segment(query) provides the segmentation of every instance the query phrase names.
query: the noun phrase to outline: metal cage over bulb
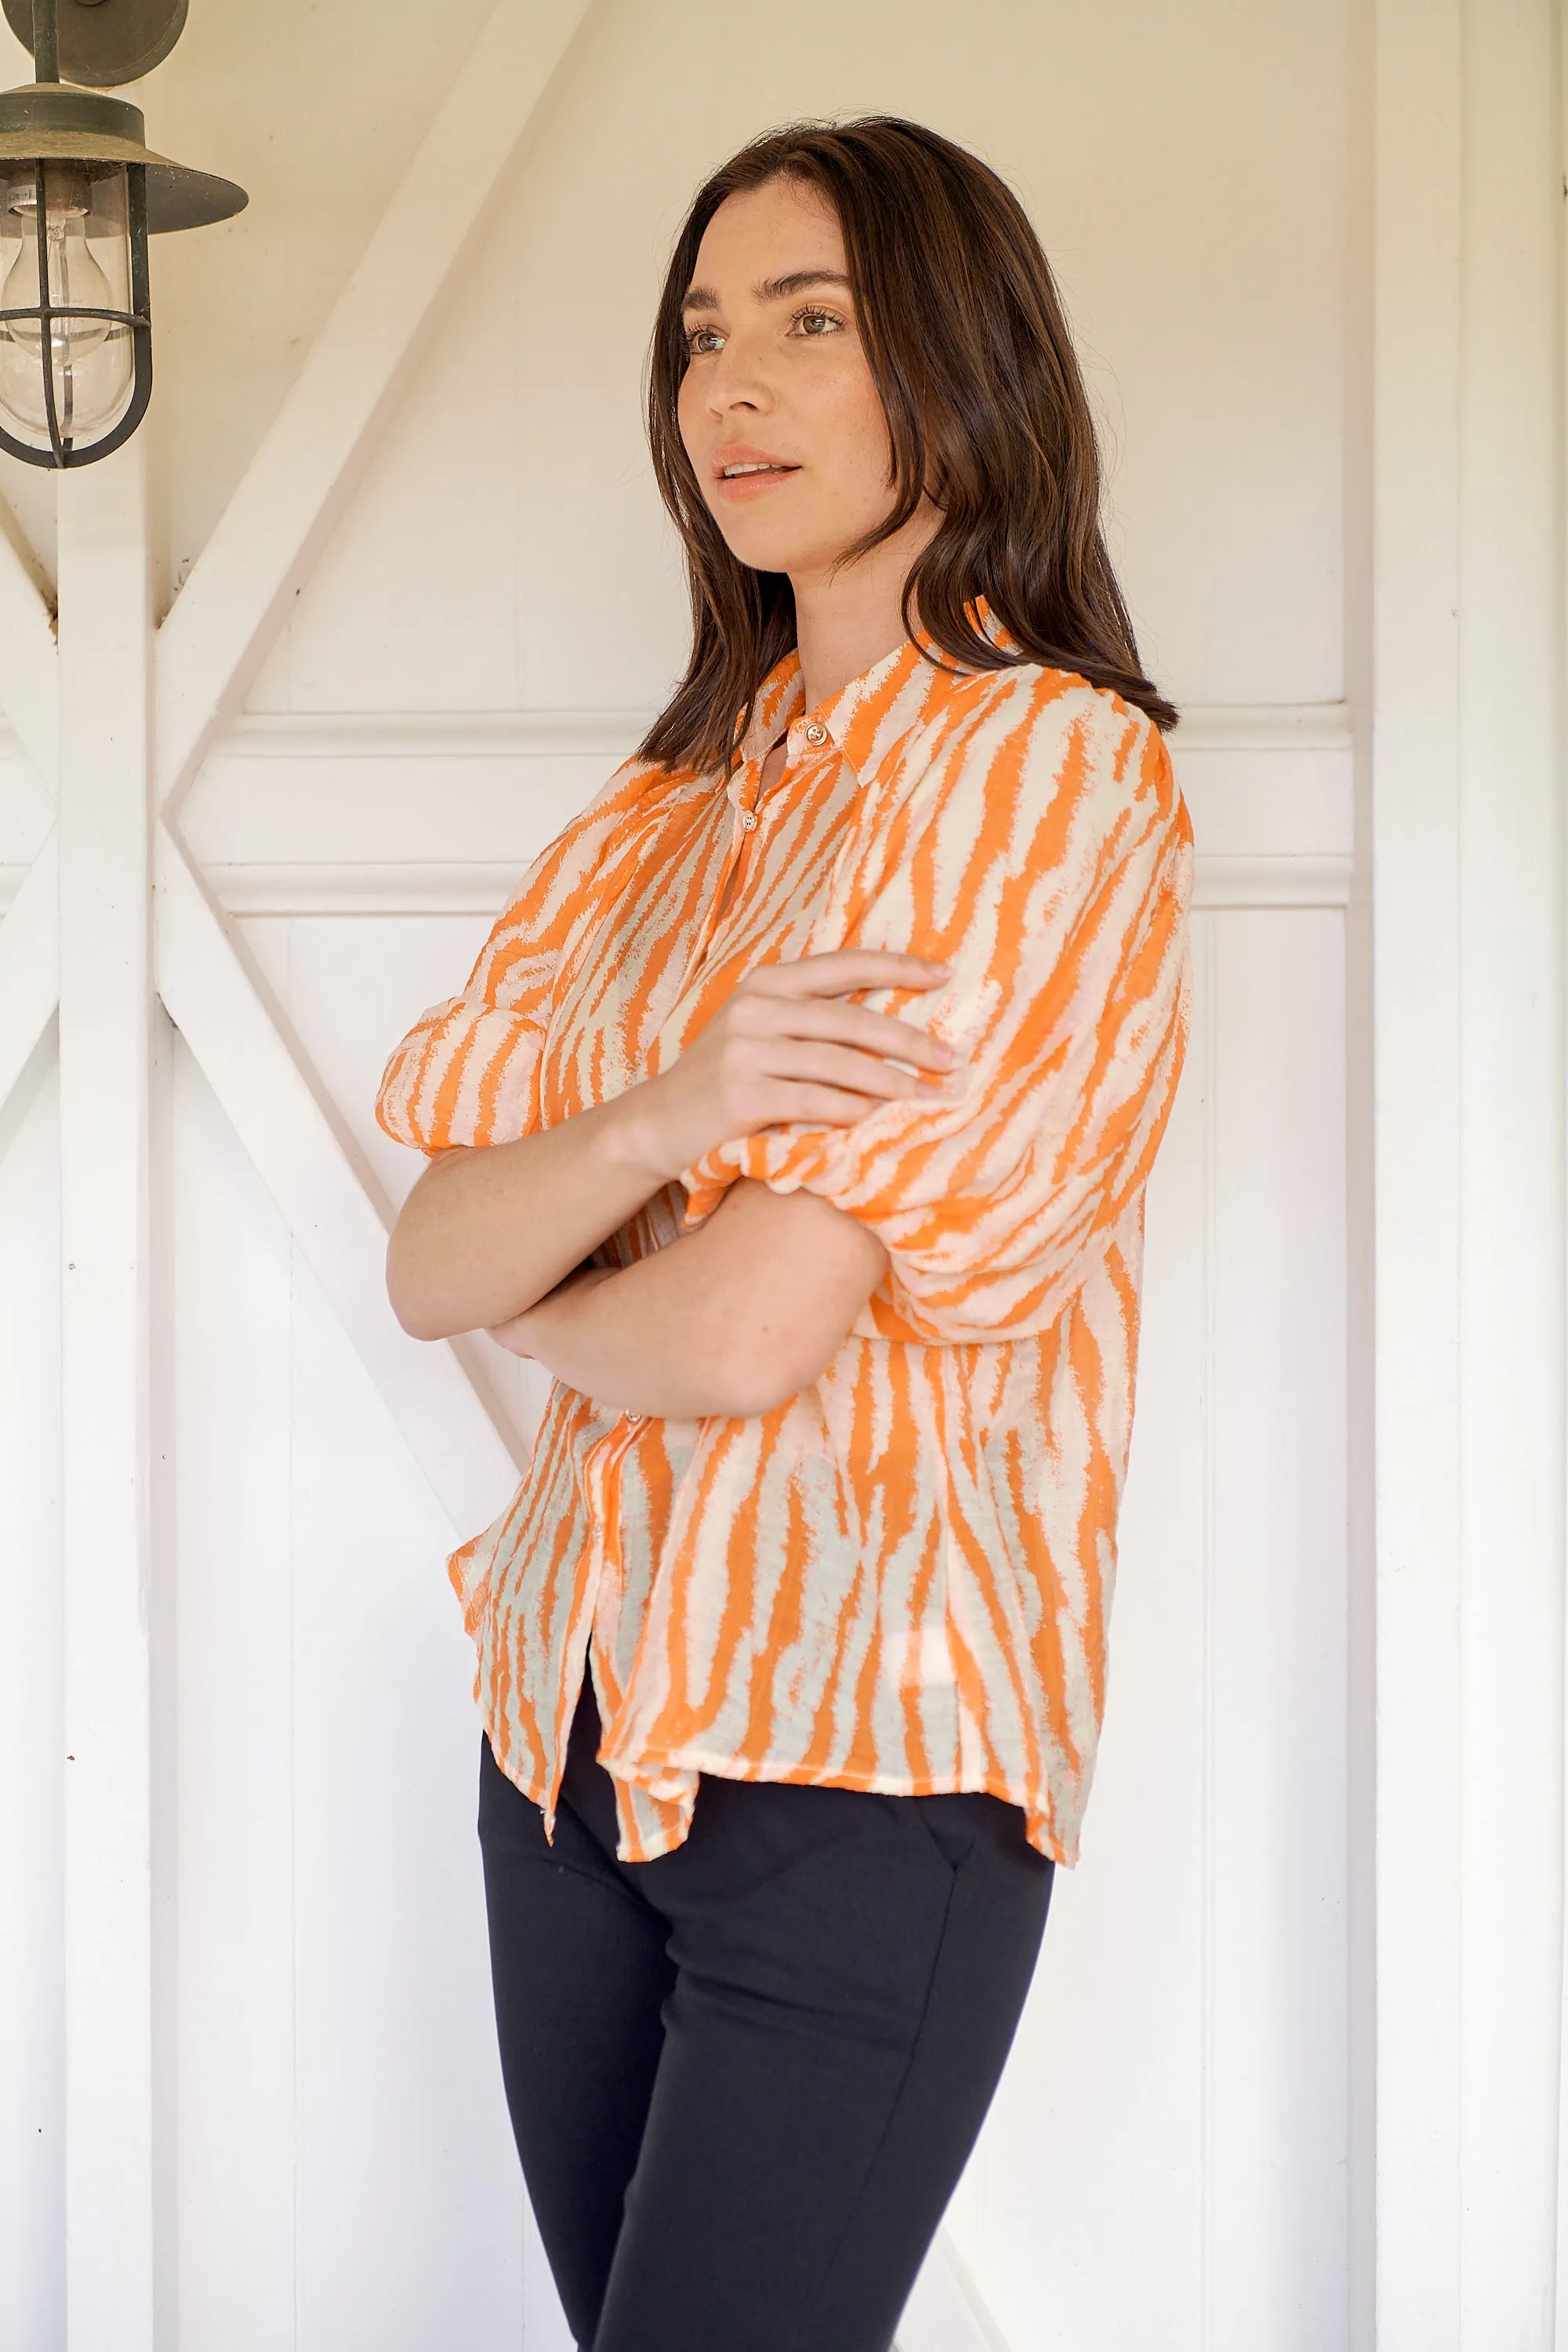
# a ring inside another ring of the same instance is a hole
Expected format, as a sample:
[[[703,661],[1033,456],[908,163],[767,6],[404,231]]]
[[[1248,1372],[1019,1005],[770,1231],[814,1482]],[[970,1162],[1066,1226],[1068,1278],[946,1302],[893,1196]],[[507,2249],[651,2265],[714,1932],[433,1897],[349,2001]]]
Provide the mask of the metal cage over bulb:
[[[147,244],[149,235],[211,224],[237,213],[248,199],[236,184],[174,163],[145,146],[143,114],[128,101],[58,81],[58,0],[33,0],[36,84],[0,94],[0,449],[28,463],[58,468],[92,462],[120,446],[142,423],[152,393],[153,362]]]

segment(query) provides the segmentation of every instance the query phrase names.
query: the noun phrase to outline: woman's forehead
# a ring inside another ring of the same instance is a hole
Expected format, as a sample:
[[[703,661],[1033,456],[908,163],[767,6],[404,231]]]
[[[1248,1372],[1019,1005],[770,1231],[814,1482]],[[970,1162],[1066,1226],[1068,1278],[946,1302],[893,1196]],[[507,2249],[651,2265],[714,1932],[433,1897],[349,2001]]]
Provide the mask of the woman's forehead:
[[[807,183],[782,177],[730,196],[720,205],[706,226],[693,269],[693,286],[711,288],[717,276],[746,285],[798,275],[808,269],[845,276],[845,247],[837,216],[828,200]]]

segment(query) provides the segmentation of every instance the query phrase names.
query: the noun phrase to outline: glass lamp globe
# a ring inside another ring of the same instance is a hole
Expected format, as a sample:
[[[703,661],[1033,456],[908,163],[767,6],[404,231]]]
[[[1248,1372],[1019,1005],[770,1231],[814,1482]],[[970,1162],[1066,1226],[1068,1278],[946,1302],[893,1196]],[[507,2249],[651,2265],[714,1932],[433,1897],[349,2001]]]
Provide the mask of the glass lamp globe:
[[[9,164],[0,178],[0,424],[26,444],[47,450],[56,438],[68,445],[99,437],[121,416],[133,391],[135,355],[130,321],[132,264],[127,168],[120,163],[56,161]]]

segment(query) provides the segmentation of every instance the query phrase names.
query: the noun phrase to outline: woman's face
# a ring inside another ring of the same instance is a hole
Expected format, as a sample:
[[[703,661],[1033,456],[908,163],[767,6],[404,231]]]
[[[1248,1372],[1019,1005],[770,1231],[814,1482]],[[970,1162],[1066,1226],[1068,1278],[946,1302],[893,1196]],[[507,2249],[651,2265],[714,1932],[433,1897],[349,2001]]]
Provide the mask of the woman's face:
[[[704,232],[684,310],[689,358],[678,401],[681,436],[704,496],[733,554],[749,568],[789,574],[797,582],[829,572],[838,556],[883,521],[892,508],[891,454],[886,422],[858,333],[840,228],[834,209],[812,186],[781,177],[722,203]]]

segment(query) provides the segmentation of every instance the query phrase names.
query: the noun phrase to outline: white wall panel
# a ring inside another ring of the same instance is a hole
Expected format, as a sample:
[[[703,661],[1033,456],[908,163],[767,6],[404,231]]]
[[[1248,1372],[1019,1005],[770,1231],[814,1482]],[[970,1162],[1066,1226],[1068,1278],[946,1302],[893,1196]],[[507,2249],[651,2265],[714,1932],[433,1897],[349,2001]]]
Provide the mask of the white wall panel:
[[[374,917],[253,919],[240,927],[247,949],[269,984],[292,1030],[393,1203],[400,1202],[425,1165],[422,1156],[387,1137],[374,1121],[374,1108],[382,1072],[392,1048],[427,1006],[458,991],[489,927],[486,917],[409,919]],[[478,1341],[489,1382],[508,1411],[512,1427],[530,1442],[549,1391],[538,1369],[484,1341]]]
[[[178,2340],[184,2352],[268,2352],[295,2344],[296,2127],[294,1819],[299,1799],[294,1759],[291,1360],[293,1269],[288,1236],[182,1046],[174,1057],[168,1160],[172,1177],[174,1506],[176,1612]]]
[[[521,2201],[495,2063],[473,1818],[479,1748],[468,1650],[439,1563],[452,1534],[188,1055],[175,1068],[179,1872],[179,2352],[431,2352],[443,2342],[513,2352],[521,2333]]]
[[[1209,1842],[1212,1963],[1209,2061],[1211,2337],[1215,2352],[1304,2352],[1345,2340],[1347,2326],[1348,2022],[1345,1193],[1343,932],[1336,917],[1305,913],[1216,919],[1213,954],[1212,1433],[1210,1455]]]
[[[486,2352],[511,2352],[520,2333],[522,2200],[497,2066],[475,1825],[479,1734],[470,1696],[472,1660],[440,1563],[453,1538],[313,1285],[296,1277],[293,1372],[297,1995],[299,2330],[301,2352],[420,2352],[447,2339]]]

